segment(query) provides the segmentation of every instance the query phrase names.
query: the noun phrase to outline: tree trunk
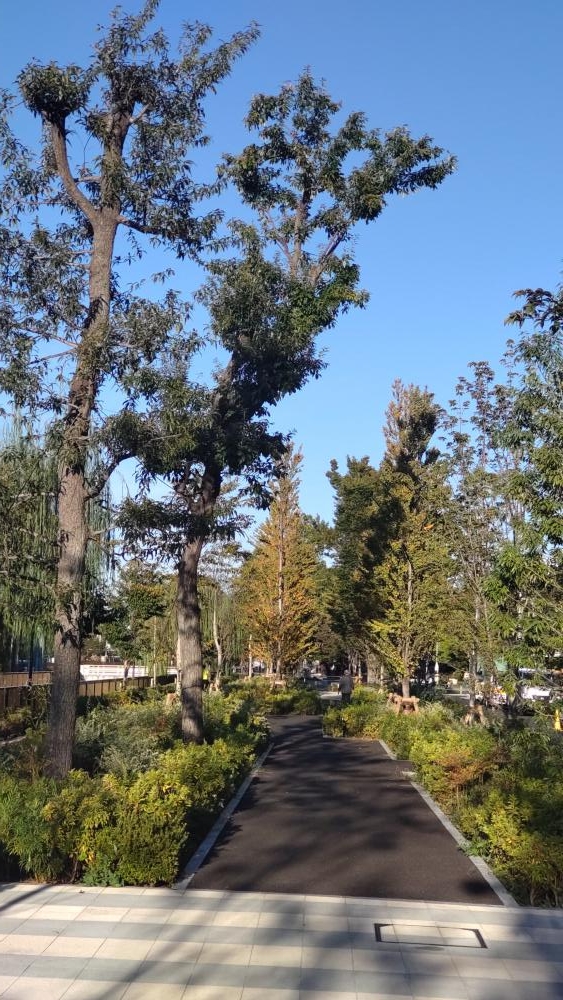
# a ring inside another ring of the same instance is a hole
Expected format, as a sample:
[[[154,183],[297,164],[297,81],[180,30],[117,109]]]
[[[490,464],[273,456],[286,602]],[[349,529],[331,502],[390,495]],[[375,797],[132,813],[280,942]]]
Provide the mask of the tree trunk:
[[[212,624],[213,639],[216,651],[217,661],[216,684],[217,689],[220,686],[223,667],[223,651],[220,634],[219,634],[217,610],[217,589],[215,587],[213,601]]]
[[[115,109],[107,120],[101,160],[100,205],[92,203],[76,183],[69,165],[65,121],[60,119],[49,121],[48,131],[57,172],[68,197],[89,228],[92,237],[88,271],[88,306],[80,338],[75,350],[76,366],[69,388],[66,413],[62,422],[58,492],[59,554],[57,576],[54,662],[45,770],[47,774],[59,778],[64,777],[71,766],[80,664],[84,569],[88,539],[86,469],[92,415],[108,350],[111,291],[111,269],[115,238],[119,221],[120,203],[115,184],[134,105]]]
[[[60,553],[57,571],[57,592],[55,613],[57,626],[54,649],[54,665],[52,674],[49,729],[47,734],[45,772],[50,777],[63,778],[72,767],[72,754],[80,669],[81,626],[83,606],[82,588],[87,540],[84,479],[82,470],[67,469],[61,470],[59,493],[59,527]]]
[[[402,678],[402,697],[406,698],[410,697],[410,676],[405,674]]]
[[[201,635],[200,612],[197,588],[197,575],[199,560],[203,545],[202,538],[186,543],[178,569],[177,616],[178,629],[177,652],[177,665],[181,678],[182,736],[186,742],[203,742],[203,655]]]
[[[378,672],[380,675],[382,670],[378,671],[378,659],[370,650],[366,655],[367,679],[367,684],[375,686],[378,682]],[[381,686],[383,686],[383,680],[381,676],[379,678]]]

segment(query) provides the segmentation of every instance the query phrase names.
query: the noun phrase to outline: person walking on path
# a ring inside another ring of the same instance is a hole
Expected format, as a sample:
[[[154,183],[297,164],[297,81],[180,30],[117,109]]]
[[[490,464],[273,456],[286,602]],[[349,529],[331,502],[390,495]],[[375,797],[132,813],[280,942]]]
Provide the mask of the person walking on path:
[[[352,677],[349,669],[346,669],[339,683],[339,689],[341,696],[342,704],[347,704],[350,702],[353,685]]]

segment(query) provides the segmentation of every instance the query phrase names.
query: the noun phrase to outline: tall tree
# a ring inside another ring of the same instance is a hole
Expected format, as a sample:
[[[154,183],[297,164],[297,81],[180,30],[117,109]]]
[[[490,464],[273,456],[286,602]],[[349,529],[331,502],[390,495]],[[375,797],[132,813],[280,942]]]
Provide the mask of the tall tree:
[[[432,654],[443,632],[449,606],[451,591],[448,582],[452,567],[442,524],[447,492],[445,477],[446,471],[438,451],[431,442],[437,428],[440,410],[429,391],[395,381],[393,388],[393,397],[388,408],[385,431],[386,451],[380,470],[386,493],[394,497],[398,514],[382,560],[375,568],[374,576],[377,610],[371,623],[372,641],[379,658],[390,674],[401,679],[404,695],[408,696],[411,678],[421,659]]]
[[[143,366],[155,366],[176,336],[176,352],[185,358],[192,345],[182,334],[187,310],[178,295],[168,290],[160,302],[120,288],[119,274],[150,247],[168,247],[178,258],[197,258],[212,237],[219,216],[215,209],[199,214],[202,200],[218,191],[218,184],[197,184],[192,175],[193,150],[205,143],[203,103],[257,35],[255,27],[210,50],[210,29],[200,24],[185,25],[175,59],[161,30],[148,33],[159,0],[146,0],[139,15],[129,16],[117,9],[108,30],[99,38],[89,67],[29,64],[18,77],[25,106],[42,120],[44,143],[38,159],[26,151],[10,132],[7,121],[13,100],[4,94],[0,144],[5,173],[0,192],[0,287],[3,303],[0,313],[1,389],[31,411],[55,414],[52,437],[57,453],[58,560],[55,611],[55,656],[48,737],[47,772],[62,777],[70,767],[79,671],[84,577],[89,537],[85,509],[121,460],[135,453],[137,439],[147,426],[126,402]],[[106,418],[101,396],[107,386],[124,406]],[[88,457],[94,447],[105,456],[95,475],[89,475]]]
[[[509,538],[499,553],[489,591],[497,609],[497,626],[504,643],[504,654],[510,666],[541,669],[559,648],[563,625],[563,490],[561,472],[563,461],[562,389],[563,367],[563,293],[561,289],[554,293],[541,289],[527,289],[516,293],[524,304],[510,315],[507,321],[521,329],[519,341],[509,344],[509,356],[518,378],[512,389],[512,410],[499,435],[502,444],[519,458],[507,476],[506,495],[517,515],[513,519]]]
[[[244,615],[254,654],[266,662],[271,670],[280,677],[293,670],[306,658],[317,652],[316,643],[321,615],[320,601],[317,586],[317,555],[314,547],[308,539],[299,505],[298,488],[298,472],[302,457],[297,453],[290,452],[280,468],[279,478],[272,487],[274,497],[267,520],[259,530],[254,551],[243,567],[239,584]]]
[[[447,439],[451,499],[444,525],[454,560],[453,582],[456,599],[456,614],[450,618],[451,642],[469,668],[471,703],[475,697],[478,670],[485,670],[491,677],[502,654],[502,645],[495,623],[495,607],[489,593],[493,571],[500,551],[518,514],[506,491],[507,478],[517,456],[502,444],[501,433],[511,414],[512,398],[510,387],[496,382],[493,370],[487,362],[470,363],[471,376],[460,378],[456,390],[456,398],[450,402],[450,413],[443,418]]]
[[[207,393],[195,390],[179,376],[172,388],[161,386],[160,408],[162,427],[176,426],[178,446],[148,450],[144,458],[147,481],[166,478],[174,495],[161,503],[147,500],[135,511],[130,504],[124,515],[131,534],[143,532],[150,521],[160,530],[164,550],[169,548],[173,524],[178,572],[178,659],[182,676],[182,722],[185,739],[202,740],[202,645],[197,586],[199,561],[204,544],[217,531],[216,508],[224,475],[243,475],[252,489],[270,475],[285,446],[282,436],[270,431],[270,408],[321,372],[323,364],[316,347],[317,334],[334,326],[341,312],[366,303],[367,295],[358,288],[359,272],[353,256],[353,235],[357,223],[377,220],[390,195],[437,187],[456,165],[427,137],[413,139],[403,127],[384,134],[368,128],[363,114],[351,113],[339,127],[334,124],[341,107],[305,72],[295,84],[285,85],[277,95],[258,95],[252,102],[246,124],[258,137],[237,156],[226,157],[222,176],[232,181],[255,220],[231,223],[237,256],[213,262],[202,297],[209,310],[211,331],[228,356]],[[186,419],[186,404],[191,406],[192,419]]]
[[[394,498],[383,494],[380,473],[371,465],[368,458],[357,459],[348,457],[346,473],[340,473],[334,459],[327,475],[335,493],[334,538],[334,562],[331,580],[330,611],[334,629],[341,638],[350,662],[367,661],[369,681],[375,681],[376,665],[371,654],[371,635],[368,622],[375,616],[376,600],[373,578],[376,565],[382,560],[390,529],[398,514]]]
[[[215,673],[214,684],[216,688],[220,688],[225,670],[240,664],[244,656],[244,632],[235,584],[244,555],[239,543],[234,541],[219,541],[206,547],[200,566],[199,583],[199,593],[202,616],[202,639],[204,646],[212,644],[215,652]]]

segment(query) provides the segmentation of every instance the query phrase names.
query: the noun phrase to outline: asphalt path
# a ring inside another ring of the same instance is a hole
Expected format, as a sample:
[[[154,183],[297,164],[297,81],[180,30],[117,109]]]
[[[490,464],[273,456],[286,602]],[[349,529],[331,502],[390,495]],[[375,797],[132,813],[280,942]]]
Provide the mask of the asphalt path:
[[[500,904],[498,897],[402,772],[406,766],[389,758],[378,742],[322,739],[320,719],[287,717],[271,720],[275,745],[214,847],[190,883],[193,889],[296,893],[481,904]]]

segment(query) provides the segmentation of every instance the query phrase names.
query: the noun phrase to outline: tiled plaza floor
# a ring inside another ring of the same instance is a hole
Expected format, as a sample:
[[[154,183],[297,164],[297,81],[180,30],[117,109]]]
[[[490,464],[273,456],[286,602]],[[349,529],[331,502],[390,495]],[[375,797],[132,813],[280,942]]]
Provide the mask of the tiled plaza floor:
[[[17,884],[0,886],[0,995],[3,1000],[181,1000],[401,1000],[563,1000],[563,912],[504,906],[471,906],[439,903],[201,890],[108,888]]]

